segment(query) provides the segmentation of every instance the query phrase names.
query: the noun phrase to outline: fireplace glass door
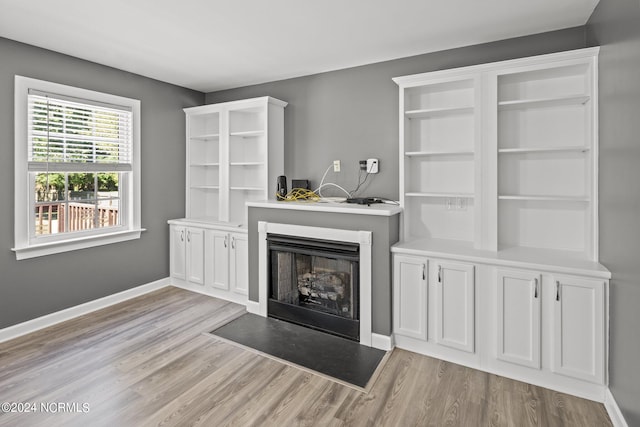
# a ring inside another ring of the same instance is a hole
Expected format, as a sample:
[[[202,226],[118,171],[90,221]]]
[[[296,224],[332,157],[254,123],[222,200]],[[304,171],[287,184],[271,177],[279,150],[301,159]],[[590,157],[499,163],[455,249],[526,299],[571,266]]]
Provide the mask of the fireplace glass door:
[[[269,250],[270,268],[270,296],[268,304],[268,316],[300,324],[358,341],[359,337],[359,245],[348,243],[302,238],[269,234],[267,238]]]

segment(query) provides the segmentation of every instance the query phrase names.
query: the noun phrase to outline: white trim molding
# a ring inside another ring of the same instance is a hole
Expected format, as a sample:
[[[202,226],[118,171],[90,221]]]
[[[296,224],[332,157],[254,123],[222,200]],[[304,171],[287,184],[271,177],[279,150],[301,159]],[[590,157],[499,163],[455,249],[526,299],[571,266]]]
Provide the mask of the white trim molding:
[[[270,223],[259,220],[258,225],[259,238],[258,242],[259,248],[259,297],[257,315],[267,317],[268,283],[268,258],[267,235],[269,233],[292,236],[303,236],[309,238],[354,243],[359,244],[360,250],[359,274],[360,278],[360,344],[374,347],[372,340],[372,311],[371,307],[372,295],[372,240],[370,231],[359,231],[275,223]],[[255,310],[255,305],[250,310],[248,305],[248,311]]]
[[[386,351],[391,351],[395,346],[393,335],[389,336],[381,335],[382,334],[371,333],[372,341],[372,347]]]
[[[0,343],[49,327],[54,325],[110,306],[154,291],[169,286],[171,282],[170,278],[166,278],[110,295],[78,305],[11,326],[5,328],[0,330]]]
[[[605,392],[604,404],[608,414],[614,427],[629,427],[614,397],[609,388]]]

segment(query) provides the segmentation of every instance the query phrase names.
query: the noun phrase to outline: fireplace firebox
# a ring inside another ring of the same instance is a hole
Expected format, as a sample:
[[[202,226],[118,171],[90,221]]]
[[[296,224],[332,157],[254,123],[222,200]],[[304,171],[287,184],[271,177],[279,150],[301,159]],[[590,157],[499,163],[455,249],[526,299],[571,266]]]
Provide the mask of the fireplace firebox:
[[[269,261],[269,297],[267,307],[268,316],[306,326],[359,342],[360,327],[359,322],[359,245],[353,243],[311,239],[286,235],[267,234]]]

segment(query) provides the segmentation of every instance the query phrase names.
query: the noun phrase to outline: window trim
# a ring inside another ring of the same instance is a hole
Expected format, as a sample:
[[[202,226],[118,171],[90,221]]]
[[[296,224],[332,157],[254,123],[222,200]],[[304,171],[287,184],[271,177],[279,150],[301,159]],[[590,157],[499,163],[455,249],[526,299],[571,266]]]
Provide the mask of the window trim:
[[[14,251],[18,260],[126,241],[139,238],[142,231],[141,225],[140,156],[140,100],[133,99],[16,75],[15,80],[14,107],[15,111],[14,124],[15,143],[14,198]],[[28,163],[28,97],[29,89],[52,93],[91,101],[130,107],[133,114],[132,169],[130,183],[124,190],[122,203],[128,208],[126,212],[126,226],[106,229],[102,232],[83,233],[81,236],[70,232],[68,238],[61,237],[52,241],[44,241],[37,243],[30,242],[29,223],[31,216],[31,197],[30,193]]]

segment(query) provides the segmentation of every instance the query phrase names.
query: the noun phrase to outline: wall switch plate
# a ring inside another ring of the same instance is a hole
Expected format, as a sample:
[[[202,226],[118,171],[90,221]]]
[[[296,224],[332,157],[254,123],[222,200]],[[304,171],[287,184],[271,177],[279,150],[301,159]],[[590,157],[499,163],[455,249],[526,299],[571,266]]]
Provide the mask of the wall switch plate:
[[[367,173],[369,173],[374,174],[379,172],[379,160],[375,158],[369,158],[371,159],[367,159],[367,170],[366,168]]]
[[[334,160],[333,162],[333,166],[334,172],[340,172],[341,168],[341,164],[340,160]]]

